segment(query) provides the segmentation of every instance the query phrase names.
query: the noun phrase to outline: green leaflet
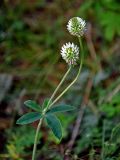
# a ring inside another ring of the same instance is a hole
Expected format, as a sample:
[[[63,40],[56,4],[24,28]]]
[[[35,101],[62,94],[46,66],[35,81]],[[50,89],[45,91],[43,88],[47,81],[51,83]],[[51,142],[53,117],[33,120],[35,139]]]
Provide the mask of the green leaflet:
[[[47,115],[46,116],[46,120],[49,127],[49,129],[50,127],[52,131],[55,136],[60,140],[61,140],[62,136],[62,129],[61,124],[59,120],[55,115],[51,114]]]
[[[22,125],[31,123],[38,120],[42,118],[42,115],[40,113],[36,112],[32,112],[25,114],[17,120],[16,124],[18,124]]]
[[[46,114],[56,113],[59,112],[63,112],[70,111],[75,109],[75,107],[68,105],[63,104],[62,106],[62,104],[60,105],[54,106],[54,107],[48,110]]]
[[[35,101],[31,100],[28,100],[24,102],[25,105],[31,109],[39,112],[41,108],[40,107]]]

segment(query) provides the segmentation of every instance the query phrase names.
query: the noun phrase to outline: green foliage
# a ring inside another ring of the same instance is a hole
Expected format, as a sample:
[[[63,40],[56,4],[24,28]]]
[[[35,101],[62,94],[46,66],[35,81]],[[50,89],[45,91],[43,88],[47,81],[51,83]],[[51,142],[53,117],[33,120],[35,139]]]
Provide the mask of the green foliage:
[[[10,158],[13,159],[20,159],[18,160],[22,159],[20,155],[23,154],[21,155],[26,155],[26,156],[30,153],[25,150],[34,144],[35,130],[33,127],[29,126],[21,126],[23,127],[15,128],[12,130],[7,131],[8,139],[7,145],[6,148],[7,146],[7,151],[9,155]],[[39,138],[41,137],[41,133],[39,133]]]
[[[117,148],[116,143],[105,142],[104,145],[104,153],[107,158],[107,156],[111,157],[111,155],[115,152]]]
[[[104,153],[106,158],[113,158],[112,154],[113,156],[114,154],[118,149],[120,145],[120,134],[119,136],[120,130],[120,124],[117,124],[112,130],[110,138],[110,140],[105,142],[104,145]],[[119,155],[118,156],[119,158]]]
[[[120,97],[119,99],[120,95],[119,93],[114,96],[113,97],[110,102],[111,103],[106,102],[108,103],[104,103],[100,105],[100,110],[105,113],[106,113],[108,117],[114,117],[115,115],[119,115],[120,113]]]
[[[49,115],[45,115],[47,116],[45,117],[48,125],[49,127],[49,129],[50,127],[52,131],[56,137],[60,140],[61,140],[62,136],[62,129],[61,124],[59,120],[56,116],[52,114],[47,114]]]
[[[120,8],[119,2],[116,0],[101,0],[99,1],[87,0],[80,8],[78,11],[78,14],[83,14],[81,15],[86,16],[88,17],[90,13],[94,17],[93,21],[95,20],[102,28],[104,34],[103,36],[107,39],[105,40],[111,41],[113,40],[115,36],[119,36],[120,34],[119,26],[120,26]]]
[[[59,112],[57,113],[62,112],[70,111],[75,109],[75,107],[68,105],[63,104],[62,106],[62,104],[60,105],[54,106],[54,107],[48,110],[46,114],[51,114]]]
[[[107,40],[112,41],[115,36],[118,35],[119,37],[120,33],[119,27],[120,25],[120,12],[117,12],[117,10],[120,10],[120,8],[118,2],[113,0],[108,0],[110,1],[104,0],[106,1],[102,0],[101,1],[97,6],[96,4],[96,10],[99,9],[98,19],[100,24],[103,28],[104,29],[105,37]]]
[[[120,144],[120,124],[117,125],[113,128],[110,141],[113,143]]]
[[[25,105],[31,109],[39,112],[41,108],[40,107],[36,102],[31,100],[28,100],[24,102]]]
[[[119,28],[120,24],[120,20],[119,16],[120,18],[120,13],[115,13],[111,11],[106,12],[108,13],[102,12],[101,13],[99,16],[100,16],[100,24],[104,27],[105,37],[107,40],[111,41],[115,36],[116,35],[120,36],[120,30]]]
[[[25,114],[21,117],[18,119],[16,123],[22,125],[31,123],[38,120],[42,118],[45,118],[49,127],[50,128],[51,128],[55,136],[60,140],[62,139],[62,132],[61,125],[59,119],[52,113],[57,113],[69,111],[76,109],[72,106],[63,104],[61,105],[53,106],[52,108],[45,111],[44,110],[44,109],[48,109],[46,108],[49,102],[49,99],[45,99],[42,106],[43,106],[42,109],[43,109],[42,113],[39,112],[39,105],[34,101],[30,100],[25,101],[24,104],[28,107],[36,111],[38,111],[38,112],[32,112]]]
[[[103,104],[102,104],[100,108],[101,111],[107,114],[108,117],[112,117],[116,115],[118,113],[116,108],[111,104],[107,103]]]
[[[26,114],[25,114],[21,117],[18,119],[16,123],[22,125],[31,123],[38,120],[42,118],[42,115],[38,112],[31,112]]]

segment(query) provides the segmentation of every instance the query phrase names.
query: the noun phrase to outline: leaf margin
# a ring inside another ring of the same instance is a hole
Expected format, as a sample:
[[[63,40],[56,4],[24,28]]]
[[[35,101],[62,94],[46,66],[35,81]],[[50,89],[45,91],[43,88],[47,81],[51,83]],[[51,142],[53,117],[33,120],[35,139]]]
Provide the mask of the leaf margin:
[[[16,122],[16,124],[23,125],[29,124],[34,122],[42,118],[43,117],[42,114],[41,114],[38,112],[30,112],[28,113],[27,113],[20,117]],[[32,118],[30,117],[33,116]],[[36,116],[36,117],[35,118],[35,116]],[[27,118],[27,119],[26,120],[26,118]]]

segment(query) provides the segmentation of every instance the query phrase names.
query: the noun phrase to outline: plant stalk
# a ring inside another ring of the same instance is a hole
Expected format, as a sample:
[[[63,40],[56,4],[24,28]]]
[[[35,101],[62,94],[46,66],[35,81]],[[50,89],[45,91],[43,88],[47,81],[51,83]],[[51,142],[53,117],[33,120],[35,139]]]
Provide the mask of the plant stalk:
[[[71,86],[75,83],[79,76],[82,68],[84,55],[83,52],[83,47],[82,43],[81,38],[78,38],[79,40],[81,51],[82,51],[81,56],[80,65],[77,76],[75,78],[63,92],[49,105],[49,108],[57,102],[67,91]]]
[[[57,87],[53,93],[50,99],[46,108],[46,110],[47,110],[49,106],[52,101],[52,100],[59,89],[63,83],[65,79],[69,73],[72,67],[69,67],[69,68],[62,79]]]
[[[33,151],[32,156],[32,160],[35,160],[36,148],[37,150],[38,137],[41,126],[43,118],[41,119],[40,120],[38,124],[35,137]]]
[[[69,73],[71,69],[71,67],[69,67],[69,68],[65,74],[57,87],[53,93],[49,101],[44,113],[45,115],[45,113],[49,107],[50,104],[55,95],[60,87],[63,83],[65,79]],[[38,137],[42,122],[43,118],[41,120],[40,118],[39,124],[38,124],[35,137],[33,150],[32,159],[33,160],[35,160],[36,148],[37,150]]]
[[[52,102],[53,99],[55,95],[59,89],[60,87],[63,83],[65,79],[69,73],[72,67],[69,67],[69,68],[64,76],[55,90],[52,95],[45,110],[44,115],[46,111],[55,103],[63,96],[63,93],[64,95],[66,91],[75,83],[79,76],[82,68],[83,62],[83,49],[82,42],[80,38],[78,38],[79,40],[80,46],[82,53],[80,54],[82,54],[80,62],[80,65],[77,76],[75,78],[65,90]],[[35,160],[36,150],[37,149],[38,137],[41,126],[43,119],[44,118],[40,119],[39,123],[38,124],[35,137],[33,150],[32,159],[33,160]]]

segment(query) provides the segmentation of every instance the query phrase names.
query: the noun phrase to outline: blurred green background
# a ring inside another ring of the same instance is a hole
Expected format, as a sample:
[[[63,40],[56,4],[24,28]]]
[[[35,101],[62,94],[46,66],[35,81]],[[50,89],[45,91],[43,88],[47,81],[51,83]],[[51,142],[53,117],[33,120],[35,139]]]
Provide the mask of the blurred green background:
[[[68,155],[69,159],[98,160],[119,160],[120,158],[120,139],[119,132],[120,128],[119,124],[120,120],[120,39],[120,4],[119,0],[33,0],[0,0],[0,160],[29,160],[31,156],[36,124],[21,127],[15,124],[17,118],[28,110],[24,107],[23,102],[28,99],[33,99],[41,103],[42,103],[45,98],[49,97],[57,85],[67,69],[67,66],[61,57],[60,52],[61,46],[65,43],[70,41],[79,45],[77,39],[69,34],[66,28],[67,23],[70,18],[77,16],[83,18],[87,23],[87,28],[85,36],[83,39],[85,54],[84,66],[81,75],[76,83],[64,97],[59,101],[74,104],[78,110],[73,113],[68,113],[59,115],[63,126],[63,141],[59,144],[50,131],[43,126],[40,134],[41,140],[38,146],[38,160],[60,160],[65,159],[65,154],[74,129],[73,129],[76,119],[82,115],[82,122],[77,133],[77,138],[74,143],[72,150]],[[75,67],[64,85],[62,89],[72,80],[77,69],[77,67]],[[86,96],[87,85],[90,93]],[[83,104],[86,106],[82,112],[81,108]],[[87,103],[86,101],[84,97],[87,97]],[[89,89],[89,82],[91,86]]]

